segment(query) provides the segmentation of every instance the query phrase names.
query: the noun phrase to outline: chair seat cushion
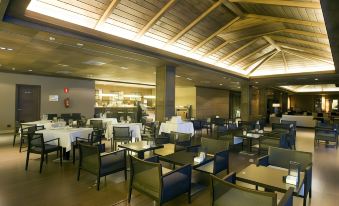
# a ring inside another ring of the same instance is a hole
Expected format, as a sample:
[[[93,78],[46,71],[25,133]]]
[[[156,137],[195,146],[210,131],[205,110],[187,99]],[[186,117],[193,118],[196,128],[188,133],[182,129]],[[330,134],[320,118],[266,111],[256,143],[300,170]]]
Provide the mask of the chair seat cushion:
[[[53,152],[59,150],[60,147],[57,145],[55,145],[45,144],[45,153]],[[42,151],[42,147],[33,146],[31,149],[31,151],[39,153],[43,152]]]
[[[125,161],[123,157],[124,156],[117,155],[111,154],[113,155],[109,155],[101,157],[101,166],[100,175],[103,175],[113,173],[124,169],[125,167]]]
[[[171,199],[188,191],[190,182],[188,184],[188,176],[179,172],[176,172],[164,177],[163,178],[163,202],[165,202]]]

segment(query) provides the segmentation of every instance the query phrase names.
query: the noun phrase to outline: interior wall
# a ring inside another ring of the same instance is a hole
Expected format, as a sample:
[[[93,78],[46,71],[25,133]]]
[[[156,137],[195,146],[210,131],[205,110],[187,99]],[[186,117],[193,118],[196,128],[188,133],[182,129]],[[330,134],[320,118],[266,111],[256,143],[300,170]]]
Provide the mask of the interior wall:
[[[0,73],[0,94],[1,98],[0,105],[0,131],[8,130],[12,130],[15,122],[15,106],[16,84],[39,85],[41,86],[41,107],[40,114],[55,113],[59,114],[64,113],[80,113],[87,117],[91,117],[94,115],[95,95],[95,83],[91,80],[83,80],[62,78],[20,74],[6,73]],[[49,95],[59,95],[59,102],[49,102]],[[70,107],[65,109],[63,100],[67,97],[70,97]],[[63,90],[65,87],[69,87],[69,93],[65,94]],[[11,127],[7,127],[7,125],[11,125]]]
[[[314,101],[316,97],[315,95],[299,94],[295,94],[297,95],[291,95],[290,98],[290,107],[294,107],[292,108],[296,111],[308,111],[312,112],[314,109]]]
[[[217,115],[221,117],[228,118],[229,118],[229,94],[230,94],[229,90],[215,89],[212,88],[196,87],[196,106],[197,104],[196,110],[196,114],[197,118],[206,118]]]
[[[196,87],[176,87],[175,90],[175,107],[182,106],[192,105],[192,116],[195,117],[196,117],[196,97],[197,99],[196,91]]]

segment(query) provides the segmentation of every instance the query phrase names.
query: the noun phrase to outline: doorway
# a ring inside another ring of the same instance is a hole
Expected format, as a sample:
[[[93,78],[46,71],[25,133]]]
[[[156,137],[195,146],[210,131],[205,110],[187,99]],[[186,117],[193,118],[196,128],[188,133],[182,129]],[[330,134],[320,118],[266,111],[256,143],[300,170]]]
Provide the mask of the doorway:
[[[39,85],[16,85],[16,111],[15,118],[16,116],[16,121],[23,122],[27,122],[36,121],[40,119],[40,104],[41,86]]]

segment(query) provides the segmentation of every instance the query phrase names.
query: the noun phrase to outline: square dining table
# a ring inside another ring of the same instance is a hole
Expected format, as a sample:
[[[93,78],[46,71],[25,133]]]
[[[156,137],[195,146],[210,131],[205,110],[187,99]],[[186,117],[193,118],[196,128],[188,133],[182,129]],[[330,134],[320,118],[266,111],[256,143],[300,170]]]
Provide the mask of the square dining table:
[[[137,153],[137,157],[140,159],[144,159],[144,153],[147,151],[151,151],[157,149],[163,148],[164,146],[160,144],[155,144],[150,142],[144,141],[137,141],[139,142],[135,142],[126,144],[118,145],[118,147],[123,148],[130,151]]]

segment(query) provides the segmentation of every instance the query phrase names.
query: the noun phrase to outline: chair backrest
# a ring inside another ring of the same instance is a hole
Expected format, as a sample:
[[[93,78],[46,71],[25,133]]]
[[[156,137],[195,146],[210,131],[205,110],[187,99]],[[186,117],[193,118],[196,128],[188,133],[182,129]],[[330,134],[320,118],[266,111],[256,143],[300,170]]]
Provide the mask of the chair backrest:
[[[94,128],[92,129],[103,129],[103,121],[101,120],[90,120],[90,126]]]
[[[130,132],[129,127],[113,127],[113,136],[114,138],[125,139],[129,139],[130,137]]]
[[[223,118],[219,118],[213,117],[215,118],[211,118],[211,123],[216,125],[223,126],[225,123],[225,119]]]
[[[42,148],[43,151],[44,149],[44,141],[43,134],[37,133],[28,133],[28,150],[31,150],[38,147],[38,148]]]
[[[171,143],[186,142],[190,142],[191,140],[191,135],[190,133],[186,133],[176,132],[171,131],[170,136],[169,134],[170,140]]]
[[[255,122],[249,121],[238,121],[238,128],[246,129],[247,130],[251,130],[255,129]]]
[[[221,151],[228,150],[229,148],[229,142],[224,140],[219,140],[208,138],[201,138],[201,149],[205,151],[206,153],[211,154],[216,154],[216,153]]]
[[[97,130],[93,130],[90,135],[90,139],[89,137],[91,143],[94,144],[92,143],[97,143],[101,144],[103,135],[103,129],[99,129]]]
[[[34,124],[22,124],[20,125],[21,135],[24,137],[28,137],[28,134],[33,133],[36,131],[36,125]]]
[[[217,137],[221,136],[226,134],[228,130],[228,127],[226,126],[217,126],[216,129]]]
[[[229,152],[227,150],[223,150],[225,151],[222,151],[215,153],[214,157],[214,161],[213,174],[216,174],[224,170],[229,169]]]
[[[162,199],[161,198],[162,184],[162,169],[161,164],[152,162],[145,161],[137,158],[133,156],[129,156],[130,158],[130,186],[131,186],[139,191],[148,195],[158,200]]]
[[[55,114],[47,114],[47,119],[49,120],[53,120],[55,116],[56,117],[59,115]]]
[[[211,196],[212,206],[225,206],[223,205],[232,206],[250,206],[254,205],[267,206],[277,206],[277,194],[270,192],[265,192],[251,189],[239,186],[221,179],[211,174]]]
[[[80,143],[79,146],[79,168],[80,166],[82,170],[83,169],[94,174],[98,174],[99,173],[100,163],[100,149],[101,145],[91,145],[83,143]]]
[[[72,117],[72,119],[78,121],[76,120],[81,120],[81,113],[72,113],[71,119]]]
[[[67,122],[68,122],[69,119],[71,119],[71,114],[69,113],[64,113],[66,114],[61,114],[60,117],[62,119]]]
[[[306,167],[311,165],[312,163],[312,153],[308,152],[299,151],[286,149],[273,147],[269,147],[268,151],[269,159],[269,164],[271,165],[289,169],[290,160],[291,161],[297,162],[301,164],[301,170],[305,170]]]
[[[284,120],[279,121],[282,123],[280,124],[286,124],[291,125],[292,124],[293,125],[293,129],[296,130],[296,121]]]
[[[194,130],[201,130],[203,125],[203,122],[200,120],[191,120],[191,121],[193,124]]]
[[[316,125],[316,128],[331,129],[337,129],[337,125],[335,124],[331,124],[318,122]]]
[[[272,123],[272,130],[276,130],[283,129],[289,131],[291,130],[290,124],[278,123]],[[293,130],[293,127],[292,128]]]

